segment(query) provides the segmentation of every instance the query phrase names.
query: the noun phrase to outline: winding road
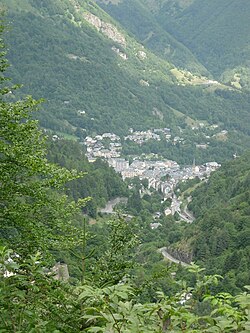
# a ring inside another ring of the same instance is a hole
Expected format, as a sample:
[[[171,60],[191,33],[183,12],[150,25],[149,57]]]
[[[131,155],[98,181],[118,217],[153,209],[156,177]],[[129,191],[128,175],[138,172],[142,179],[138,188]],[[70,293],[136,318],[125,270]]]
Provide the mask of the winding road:
[[[171,261],[172,262],[179,264],[179,263],[183,266],[187,267],[190,265],[182,261],[175,258],[167,252],[167,248],[165,247],[162,248],[160,248],[159,251],[164,257],[165,258]]]
[[[116,198],[111,200],[107,202],[107,203],[105,207],[98,210],[98,212],[103,213],[109,214],[113,214],[114,212],[114,208],[117,204],[122,203],[126,204],[128,200],[128,198],[124,197],[118,197]]]

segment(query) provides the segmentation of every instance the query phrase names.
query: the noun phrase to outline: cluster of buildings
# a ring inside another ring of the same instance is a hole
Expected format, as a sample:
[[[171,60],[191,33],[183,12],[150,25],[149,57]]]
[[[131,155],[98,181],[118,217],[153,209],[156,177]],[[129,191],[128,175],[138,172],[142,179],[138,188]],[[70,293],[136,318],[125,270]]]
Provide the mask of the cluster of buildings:
[[[85,146],[87,151],[86,154],[87,157],[90,162],[95,160],[97,157],[101,157],[105,159],[116,158],[120,157],[122,146],[120,141],[120,137],[116,135],[113,133],[105,133],[101,135],[97,135],[93,138],[89,136],[86,137],[84,141]]]
[[[97,157],[101,157],[107,159],[120,157],[122,148],[121,139],[120,137],[113,133],[106,133],[93,137],[87,136],[84,141],[84,145],[86,146],[87,152],[87,156],[90,161],[94,161]],[[164,135],[166,139],[171,139],[170,129],[166,128],[160,129],[156,129],[144,131],[134,131],[132,128],[129,130],[130,134],[124,137],[124,141],[128,140],[132,141],[140,145],[145,142],[151,139],[159,141],[161,140],[160,134]]]
[[[113,167],[115,171],[120,173],[123,179],[137,177],[141,179],[147,179],[148,183],[148,189],[152,188],[162,192],[164,200],[171,199],[171,206],[165,210],[165,215],[173,215],[177,212],[183,220],[191,223],[194,219],[191,213],[187,211],[182,211],[181,206],[182,202],[180,200],[175,194],[174,190],[179,182],[181,182],[198,177],[200,179],[205,179],[209,177],[212,171],[214,171],[221,166],[216,162],[209,162],[202,165],[195,165],[195,161],[192,166],[180,167],[177,162],[170,160],[159,160],[153,161],[134,159],[131,164],[126,160],[122,158],[112,158],[108,160],[109,165]],[[154,224],[150,227],[153,229],[158,227],[158,224]],[[141,191],[145,193],[145,189]]]
[[[134,159],[131,164],[123,158],[111,158],[107,160],[110,166],[112,166],[115,170],[115,171],[120,173],[123,179],[137,177],[141,179],[147,179],[149,188],[154,188],[155,190],[159,190],[163,193],[165,197],[168,197],[169,193],[172,193],[174,188],[178,182],[183,181],[197,177],[203,179],[209,176],[211,172],[215,170],[221,166],[216,162],[209,162],[199,166],[195,165],[195,163],[191,166],[180,167],[177,162],[170,160],[159,160],[153,161]]]
[[[183,181],[197,177],[201,179],[209,176],[211,172],[221,166],[215,162],[210,162],[199,166],[195,165],[195,161],[191,166],[180,167],[177,162],[170,160],[142,160],[135,157],[132,163],[121,157],[122,144],[120,137],[113,133],[105,133],[101,135],[97,135],[93,138],[89,136],[85,138],[84,144],[86,145],[87,155],[89,161],[93,161],[98,157],[104,158],[110,166],[114,168],[116,172],[120,173],[123,179],[137,177],[148,180],[148,186],[160,191],[167,197],[171,193],[178,182]],[[136,131],[130,130],[131,134],[124,138],[125,140],[129,139],[139,143],[153,138],[160,139],[160,133],[166,136],[171,135],[169,128],[144,131]],[[176,138],[177,141],[182,138]]]
[[[87,156],[90,161],[94,161],[97,157],[101,157],[106,159],[115,158],[119,158],[121,155],[122,146],[121,139],[119,136],[113,133],[106,133],[93,137],[87,136],[84,141],[84,143],[87,148]],[[150,129],[145,131],[135,131],[131,128],[128,135],[123,137],[123,141],[131,141],[139,145],[141,145],[146,142],[150,140],[154,140],[158,141],[165,140],[170,142],[174,145],[179,144],[185,144],[185,138],[181,136],[172,136],[171,131],[169,128]],[[193,126],[192,129],[193,131],[198,130],[203,128],[207,131],[213,131],[212,136],[204,134],[204,142],[196,142],[195,145],[197,149],[207,149],[209,145],[208,141],[210,138],[225,139],[228,133],[226,130],[217,131],[217,133],[213,132],[218,129],[218,125],[213,125],[207,126],[203,123],[199,123],[197,126]],[[180,128],[180,134],[182,131]]]
[[[190,223],[193,219],[186,213],[181,212],[181,203],[174,193],[174,190],[179,182],[183,182],[189,179],[193,179],[197,177],[200,179],[205,179],[209,177],[211,172],[219,168],[221,166],[216,162],[209,162],[202,165],[195,165],[195,160],[192,165],[181,167],[176,161],[164,159],[166,160],[145,160],[136,158],[130,163],[125,158],[121,158],[122,143],[120,137],[112,133],[105,133],[101,135],[97,135],[93,138],[89,136],[85,138],[84,144],[86,145],[87,155],[89,161],[93,161],[98,157],[104,158],[110,166],[114,168],[116,172],[120,173],[123,179],[138,177],[147,180],[148,189],[153,188],[154,190],[161,191],[165,200],[171,197],[171,207],[167,208],[165,212],[166,215],[173,214],[177,211],[185,221],[185,219]],[[124,138],[124,140],[131,140],[140,144],[146,140],[152,139],[161,140],[160,136],[164,135],[167,138],[171,137],[170,130],[166,128],[167,129],[157,129],[145,131],[136,131],[130,130],[130,135]],[[175,137],[174,142],[182,142],[182,138]]]
[[[113,133],[106,133],[93,137],[87,136],[84,141],[87,148],[87,156],[90,161],[92,161],[98,157],[102,157],[106,159],[112,158],[116,158],[120,157],[122,148],[121,139],[120,137]],[[123,137],[124,141],[131,141],[139,145],[151,140],[161,141],[163,139],[167,141],[171,141],[173,145],[180,144],[185,144],[185,138],[178,136],[172,136],[170,128],[157,129],[153,129],[145,131],[134,131],[131,127],[129,135]],[[204,142],[200,143],[195,143],[197,149],[207,149],[209,142]],[[224,130],[220,132],[213,135],[213,137],[226,136],[228,132]],[[205,139],[210,139],[210,136],[205,136]],[[196,126],[191,129],[196,129]]]
[[[159,134],[154,133],[152,130],[148,130],[146,131],[139,131],[133,132],[133,133],[129,135],[124,137],[124,140],[129,140],[134,142],[140,145],[145,142],[151,139],[159,141],[161,140]]]
[[[171,133],[170,135],[171,130],[168,128],[164,128],[162,129],[155,129],[144,131],[133,131],[133,129],[130,129],[130,133],[129,135],[124,137],[124,140],[129,140],[134,142],[140,145],[147,141],[152,140],[150,139],[160,141],[161,139],[160,133],[164,135],[166,139],[170,139],[171,137]]]
[[[94,161],[97,157],[101,157],[107,159],[120,157],[122,148],[121,139],[119,136],[113,133],[106,133],[93,137],[87,136],[84,141],[84,145],[86,146],[87,152],[87,156],[90,161]],[[170,131],[171,132],[169,128],[146,130],[148,131],[134,131],[132,128],[129,130],[130,134],[124,137],[124,141],[129,140],[134,142],[140,145],[149,140],[155,140],[160,141],[162,135],[168,141],[171,137]],[[173,141],[175,144],[178,140],[177,136]]]
[[[173,215],[177,212],[182,219],[190,223],[194,220],[191,213],[186,210],[181,209],[182,202],[177,198],[174,190],[179,182],[184,182],[189,179],[193,179],[197,177],[200,179],[205,179],[209,177],[211,172],[221,167],[217,162],[210,162],[200,165],[195,165],[195,161],[190,165],[182,167],[175,161],[166,159],[157,160],[156,154],[153,161],[137,157],[133,159],[131,163],[124,158],[121,158],[122,143],[120,137],[112,133],[105,133],[94,137],[86,136],[84,143],[86,147],[88,160],[93,161],[98,157],[104,158],[115,171],[121,174],[123,180],[136,177],[147,180],[147,188],[142,189],[141,195],[146,192],[150,193],[149,189],[152,188],[157,191],[161,191],[163,195],[163,200],[171,199],[171,206],[165,210],[165,215]],[[167,140],[171,138],[170,129],[157,129],[145,131],[136,131],[130,130],[130,135],[124,137],[124,140],[130,140],[140,144],[151,139],[160,140],[164,135]],[[175,136],[172,140],[174,145],[178,142],[183,142],[183,139]],[[160,225],[156,222],[151,225],[152,230]]]

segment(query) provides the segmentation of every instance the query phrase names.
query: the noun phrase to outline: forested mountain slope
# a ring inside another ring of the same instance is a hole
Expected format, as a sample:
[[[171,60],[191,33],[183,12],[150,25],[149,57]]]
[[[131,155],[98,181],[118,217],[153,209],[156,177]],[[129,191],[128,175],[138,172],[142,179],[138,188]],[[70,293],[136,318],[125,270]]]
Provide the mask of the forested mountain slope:
[[[57,141],[51,141],[48,146],[48,157],[49,161],[60,165],[60,166],[86,173],[84,177],[73,181],[67,184],[67,194],[75,200],[87,197],[91,197],[91,200],[87,202],[82,211],[92,217],[96,217],[97,212],[97,208],[104,207],[108,200],[121,196],[128,196],[128,191],[125,184],[122,180],[121,176],[117,174],[113,168],[109,167],[107,163],[100,159],[97,159],[94,163],[90,163],[84,153],[85,153],[84,149],[79,143],[67,140],[61,140]]]
[[[200,62],[212,73],[217,77],[238,87],[249,89],[250,87],[249,74],[250,76],[249,67],[250,52],[249,48],[250,38],[250,27],[249,22],[250,8],[250,4],[248,0],[219,0],[221,1],[213,0],[208,1],[198,0],[185,1],[177,0],[164,0],[160,1],[150,0],[141,0],[140,2],[147,6],[157,21],[164,29],[175,37],[180,42],[190,49]]]
[[[50,1],[37,1],[27,0],[20,4],[15,1],[4,1],[7,9],[12,28],[7,37],[11,48],[9,59],[13,66],[12,75],[16,81],[23,82],[25,87],[24,91],[28,91],[36,97],[44,97],[47,101],[46,108],[49,112],[43,114],[41,119],[43,126],[73,133],[77,127],[89,130],[121,132],[133,125],[139,126],[144,123],[159,125],[161,121],[152,114],[153,107],[157,107],[165,113],[167,121],[171,122],[175,118],[169,108],[155,91],[155,87],[145,87],[148,81],[156,83],[174,81],[174,76],[169,72],[173,66],[166,62],[161,63],[151,54],[147,53],[145,60],[140,59],[139,51],[143,52],[143,47],[113,25],[109,25],[111,20],[99,9],[87,2],[81,2],[81,6],[72,1]],[[104,25],[104,29],[111,38],[94,26],[100,23]],[[82,110],[86,114],[78,114]],[[101,22],[96,14],[101,17]]]
[[[212,273],[217,273],[224,276],[223,287],[231,291],[250,283],[250,264],[249,260],[250,256],[250,152],[243,156],[225,164],[211,176],[207,183],[202,186],[197,188],[192,194],[192,201],[189,205],[196,217],[196,221],[192,226],[192,230],[195,240],[193,244],[194,254],[194,259],[201,263]]]
[[[144,1],[132,0],[120,1],[118,2],[114,1],[96,0],[97,3],[137,38],[144,45],[155,53],[171,62],[179,67],[188,69],[192,72],[209,75],[209,74],[205,67],[200,64],[188,47],[185,47],[183,43],[178,42],[173,35],[169,33],[161,25],[151,12],[152,8]]]
[[[250,300],[249,292],[242,292],[235,297],[228,293],[214,294],[214,287],[218,281],[218,276],[207,276],[203,274],[203,269],[194,264],[184,273],[191,274],[189,284],[177,277],[182,267],[174,268],[167,265],[156,265],[150,277],[140,274],[139,289],[127,273],[128,265],[133,264],[132,250],[137,246],[142,250],[142,255],[150,256],[150,249],[143,249],[134,231],[137,225],[119,218],[109,222],[109,230],[101,235],[97,240],[106,242],[100,257],[91,265],[90,261],[95,251],[87,251],[86,242],[90,242],[100,251],[96,242],[96,237],[86,230],[86,221],[82,215],[82,210],[88,199],[72,200],[65,193],[65,184],[70,181],[78,180],[85,175],[75,170],[69,170],[49,162],[47,158],[46,139],[36,120],[33,119],[33,113],[39,103],[29,97],[12,101],[13,90],[17,96],[16,88],[6,78],[4,73],[7,66],[4,52],[0,52],[0,187],[0,288],[1,292],[0,303],[1,312],[0,331],[26,333],[36,332],[43,333],[65,332],[69,333],[88,332],[110,332],[115,333],[128,332],[139,333],[143,332],[160,333],[171,331],[178,333],[215,332],[223,332],[228,333],[249,331],[250,323],[248,316]],[[94,166],[87,165],[79,147],[59,141],[50,150],[51,158],[64,165],[69,165],[80,169],[85,165],[90,172],[105,168],[99,160]],[[80,272],[79,278],[69,279],[64,261],[54,265],[53,251],[75,256],[80,264],[74,268]],[[144,289],[149,295],[154,290],[153,302],[141,301]],[[164,293],[159,283],[155,283],[155,278],[163,281],[170,293]],[[93,279],[86,278],[86,272],[91,270]],[[106,169],[106,177],[113,176],[112,171]],[[0,49],[6,49],[0,37]],[[151,258],[160,257],[156,250]],[[0,35],[4,28],[0,22]],[[77,157],[68,150],[73,149]]]
[[[92,1],[60,0],[26,0],[21,2],[14,0],[3,0],[2,5],[8,11],[6,20],[10,22],[11,27],[6,36],[10,51],[8,55],[11,66],[9,73],[15,82],[25,84],[21,92],[31,94],[36,98],[44,97],[43,111],[38,115],[42,126],[56,132],[82,137],[78,134],[101,133],[112,131],[117,134],[127,134],[130,127],[143,130],[150,128],[166,127],[173,128],[191,126],[196,120],[210,124],[219,124],[223,129],[231,131],[225,146],[222,141],[218,142],[226,149],[222,156],[231,157],[237,145],[240,151],[249,146],[249,114],[250,98],[245,93],[241,94],[218,83],[211,85],[206,77],[196,76],[189,72],[182,72],[171,63],[157,56],[138,42],[130,35],[113,19]],[[15,94],[7,96],[11,99]]]

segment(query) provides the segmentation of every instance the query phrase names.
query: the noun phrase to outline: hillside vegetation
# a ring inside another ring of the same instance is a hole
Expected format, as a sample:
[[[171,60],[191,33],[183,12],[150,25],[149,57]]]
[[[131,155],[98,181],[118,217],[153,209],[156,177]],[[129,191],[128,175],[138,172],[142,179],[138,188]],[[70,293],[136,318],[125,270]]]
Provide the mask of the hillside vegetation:
[[[48,114],[43,113],[42,122],[44,126],[67,132],[74,132],[76,126],[89,130],[122,132],[133,125],[139,127],[142,123],[159,125],[160,120],[152,115],[153,107],[157,107],[165,112],[167,121],[171,122],[174,118],[167,105],[163,102],[161,96],[156,102],[155,84],[162,82],[170,82],[175,79],[169,70],[174,67],[166,62],[159,63],[155,56],[147,52],[147,58],[143,61],[136,55],[143,47],[127,36],[123,30],[120,34],[122,39],[126,37],[126,47],[115,40],[106,37],[84,18],[84,13],[95,12],[106,22],[110,21],[101,10],[97,9],[90,3],[82,3],[79,11],[76,8],[73,1],[26,1],[27,5],[16,10],[15,1],[10,3],[6,1],[12,28],[8,36],[9,43],[14,46],[9,56],[10,61],[14,66],[11,74],[18,82],[22,81],[25,87],[24,92],[28,91],[37,97],[42,95],[47,101]],[[148,83],[154,82],[154,87],[145,87],[143,83]],[[86,112],[85,116],[80,116],[77,112],[78,110]],[[116,28],[111,29],[111,34],[116,32]],[[124,59],[119,55],[126,55],[128,59]]]
[[[0,330],[4,332],[16,332],[25,333],[38,332],[42,333],[69,332],[129,332],[138,333],[143,332],[162,333],[169,329],[178,332],[210,332],[222,330],[226,332],[244,332],[250,327],[247,315],[249,303],[249,293],[245,292],[235,296],[228,293],[214,294],[209,287],[218,283],[219,276],[205,276],[197,265],[193,265],[188,269],[194,280],[189,288],[185,282],[176,280],[171,275],[176,273],[168,266],[157,266],[151,279],[164,277],[164,282],[171,286],[171,295],[164,294],[158,286],[153,302],[142,302],[138,301],[143,289],[149,292],[153,281],[145,278],[139,289],[129,278],[127,269],[132,267],[131,250],[138,246],[138,242],[133,232],[134,225],[123,220],[110,222],[110,231],[102,236],[107,248],[98,261],[87,270],[92,270],[93,279],[86,280],[86,260],[93,256],[93,252],[86,254],[86,240],[97,241],[86,232],[80,208],[88,200],[70,201],[63,191],[65,182],[82,177],[81,173],[56,166],[46,159],[45,139],[36,122],[30,118],[37,102],[29,98],[12,103],[4,100],[13,88],[5,87],[6,79],[1,75],[0,119],[3,125],[0,129],[1,138],[0,142],[1,152],[0,158],[1,202],[2,209],[0,213],[1,228],[0,237],[0,283],[1,295],[0,299],[1,313]],[[62,276],[63,281],[57,280],[53,271],[59,264],[58,275],[65,269],[65,264],[59,263],[52,268],[53,260],[52,253],[56,250],[60,252],[64,251],[78,257],[82,264],[79,268],[81,279],[67,280],[67,273]],[[0,57],[1,74],[6,66],[6,62]]]
[[[225,290],[236,291],[244,285],[249,283],[250,279],[250,231],[249,227],[250,215],[250,167],[250,152],[243,156],[225,164],[217,171],[212,175],[207,183],[197,188],[192,194],[192,201],[189,205],[197,219],[193,226],[192,231],[194,239],[193,249],[194,251],[194,259],[206,266],[210,273],[217,273],[224,276],[223,287]]]
[[[63,167],[76,170],[79,172],[86,172],[85,176],[82,178],[74,180],[67,184],[67,194],[75,200],[86,197],[92,198],[86,204],[82,211],[92,217],[96,217],[98,207],[104,207],[108,200],[121,196],[128,196],[128,191],[120,175],[115,172],[113,168],[109,167],[107,163],[100,159],[98,159],[93,163],[89,163],[85,155],[85,151],[79,143],[66,140],[61,140],[52,142],[48,146],[48,158],[51,162],[56,163]]]
[[[217,293],[215,289],[222,277],[217,275],[204,275],[204,269],[192,263],[188,268],[177,267],[160,261],[161,255],[152,247],[140,243],[140,236],[148,237],[150,243],[153,230],[144,228],[146,220],[126,215],[123,219],[120,215],[108,221],[102,218],[100,225],[87,224],[88,217],[83,213],[90,198],[81,198],[83,191],[93,191],[95,186],[101,197],[94,197],[100,202],[123,192],[124,186],[119,177],[103,161],[97,160],[92,166],[86,161],[81,146],[76,143],[67,143],[54,135],[48,153],[45,134],[33,117],[39,102],[29,97],[18,99],[18,91],[4,75],[8,66],[4,52],[0,52],[0,206],[0,309],[0,332],[23,333],[60,333],[97,332],[114,333],[165,333],[166,331],[180,333],[214,332],[233,333],[248,332],[250,327],[249,314],[250,297],[248,285],[237,295],[225,292]],[[236,189],[236,194],[240,195],[242,189],[250,184],[244,157],[239,163],[242,183]],[[153,212],[160,202],[154,202],[161,194],[145,195],[141,209],[146,207]],[[168,226],[176,228],[172,217],[165,226],[164,230],[169,231]],[[70,277],[64,259],[71,260]],[[130,198],[130,204],[141,203],[133,200],[138,193],[134,192]],[[156,236],[158,240],[162,236],[160,228]],[[27,2],[23,2],[24,9],[30,9]],[[1,51],[6,48],[0,38]],[[179,230],[183,229],[184,223],[178,223]],[[173,229],[172,237],[168,235],[173,240],[176,236]],[[88,171],[88,175],[82,172],[83,168]],[[1,22],[0,33],[4,30]],[[88,182],[82,182],[86,176]],[[136,214],[136,206],[132,207]],[[249,213],[245,210],[244,217]],[[18,2],[12,1],[12,6]],[[70,170],[65,167],[75,168]],[[232,177],[237,175],[232,172]],[[246,209],[245,204],[241,208]]]
[[[249,73],[249,61],[250,51],[248,46],[250,41],[250,31],[249,22],[250,4],[248,0],[239,1],[235,0],[230,1],[226,0],[222,0],[218,1],[214,0],[204,2],[203,0],[186,1],[174,0],[164,0],[162,1],[149,0],[140,2],[149,8],[152,14],[159,24],[169,33],[186,46],[209,71],[218,78],[239,88],[250,89]]]
[[[131,33],[146,47],[161,57],[172,62],[175,66],[188,69],[192,72],[199,74],[203,74],[210,75],[206,69],[195,57],[190,50],[181,43],[165,29],[161,25],[151,12],[151,7],[146,5],[145,1],[129,0],[117,2],[98,0],[96,2],[107,12],[119,22],[124,27]]]
[[[79,134],[100,133],[112,131],[117,134],[127,134],[130,127],[143,130],[149,128],[168,127],[172,128],[185,127],[190,120],[207,121],[211,124],[218,123],[223,127],[229,128],[233,134],[225,145],[221,144],[225,149],[224,157],[230,157],[236,146],[244,148],[248,147],[249,121],[249,96],[229,89],[219,83],[211,86],[205,77],[195,76],[189,72],[182,72],[169,62],[157,56],[138,42],[113,19],[92,1],[81,2],[77,1],[45,0],[41,1],[27,0],[20,3],[15,0],[9,1],[3,0],[11,27],[6,36],[10,51],[8,57],[12,66],[9,71],[15,82],[23,82],[22,92],[31,94],[36,98],[45,97],[44,110],[38,115],[42,126],[57,133],[69,134],[79,138]],[[21,92],[10,95],[13,99]]]

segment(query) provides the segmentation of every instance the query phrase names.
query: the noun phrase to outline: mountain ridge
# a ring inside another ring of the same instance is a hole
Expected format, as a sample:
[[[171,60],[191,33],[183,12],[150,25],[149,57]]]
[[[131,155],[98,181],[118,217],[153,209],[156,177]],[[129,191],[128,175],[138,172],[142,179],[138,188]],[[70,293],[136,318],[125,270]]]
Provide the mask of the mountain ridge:
[[[200,63],[194,57],[189,49],[175,39],[173,35],[170,35],[167,31],[162,28],[150,13],[143,2],[130,0],[126,1],[121,1],[117,3],[107,2],[100,0],[95,1],[107,12],[118,21],[129,31],[134,35],[148,48],[164,59],[169,60],[178,67],[185,68],[197,74],[201,74],[210,75],[207,69]]]
[[[200,0],[195,0],[190,2],[184,2],[187,6],[182,8],[179,0],[169,0],[161,1],[157,11],[152,11],[152,6],[156,9],[158,2],[153,0],[149,0],[145,3],[151,10],[152,14],[158,21],[160,25],[190,49],[204,66],[218,79],[226,83],[239,88],[249,90],[250,85],[249,78],[249,33],[250,33],[248,19],[250,10],[249,1],[245,0],[240,2],[236,0],[229,1],[223,0],[218,2],[214,0],[207,2]]]

